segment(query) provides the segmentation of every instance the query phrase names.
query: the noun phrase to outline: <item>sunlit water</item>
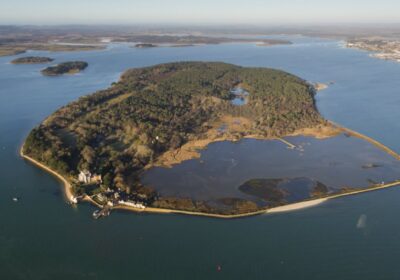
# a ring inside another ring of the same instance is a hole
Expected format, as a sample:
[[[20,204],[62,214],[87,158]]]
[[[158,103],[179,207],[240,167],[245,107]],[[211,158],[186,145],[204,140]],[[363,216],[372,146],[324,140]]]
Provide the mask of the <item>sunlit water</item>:
[[[400,256],[399,244],[400,236],[400,189],[396,188],[330,201],[317,207],[290,213],[267,215],[235,220],[223,220],[173,215],[156,215],[115,212],[108,218],[94,221],[90,216],[94,208],[86,204],[73,208],[66,204],[63,198],[59,182],[50,175],[18,158],[18,148],[29,131],[54,110],[81,96],[106,87],[118,78],[122,71],[128,68],[181,60],[223,61],[246,66],[262,66],[283,69],[314,82],[335,82],[330,88],[317,94],[318,107],[325,117],[370,136],[400,152],[400,64],[371,58],[365,52],[343,48],[341,42],[294,37],[295,44],[286,46],[258,47],[252,44],[230,44],[176,48],[135,49],[124,45],[114,45],[103,51],[68,53],[33,52],[29,54],[52,56],[58,62],[70,60],[83,60],[89,62],[89,68],[76,76],[42,77],[39,71],[44,65],[12,65],[8,62],[16,57],[0,57],[0,279],[333,279],[397,279],[400,269],[397,263]],[[11,200],[16,196],[22,198],[16,203]]]

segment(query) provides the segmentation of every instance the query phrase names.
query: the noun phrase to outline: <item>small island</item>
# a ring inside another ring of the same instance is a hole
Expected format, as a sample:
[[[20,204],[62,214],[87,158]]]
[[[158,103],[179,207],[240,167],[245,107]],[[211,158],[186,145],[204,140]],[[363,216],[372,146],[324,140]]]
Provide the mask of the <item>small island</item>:
[[[86,51],[90,51],[106,49],[104,45],[78,45],[80,44],[74,45],[63,44],[47,43],[38,43],[34,42],[28,43],[15,43],[12,42],[4,44],[0,44],[0,56],[9,56],[21,54],[25,53],[29,50],[41,51],[58,52],[69,52]]]
[[[40,64],[52,62],[54,59],[47,57],[40,57],[31,56],[27,57],[23,57],[15,59],[10,62],[13,64]]]
[[[157,45],[149,43],[138,43],[140,44],[136,44],[135,47],[138,48],[153,48],[158,47]]]
[[[43,75],[48,76],[56,76],[66,74],[74,74],[79,72],[83,70],[88,67],[88,63],[87,62],[79,61],[73,61],[71,62],[67,62],[61,63],[55,66],[51,66],[41,71]]]
[[[35,163],[63,180],[69,202],[89,201],[103,209],[93,216],[107,215],[111,209],[123,209],[162,213],[178,213],[227,218],[247,216],[285,209],[293,209],[314,205],[330,198],[396,185],[399,181],[388,183],[375,182],[363,189],[342,184],[337,188],[328,188],[325,182],[304,176],[291,178],[281,177],[264,178],[259,176],[235,183],[238,187],[227,194],[220,192],[214,198],[212,184],[208,186],[206,199],[203,193],[179,195],[184,189],[171,191],[172,195],[165,195],[143,179],[149,171],[159,168],[166,170],[192,159],[200,159],[200,151],[213,143],[234,142],[249,139],[266,141],[290,155],[297,154],[301,163],[304,144],[291,143],[286,137],[312,137],[316,139],[331,139],[341,135],[340,142],[353,136],[373,144],[398,160],[400,156],[375,140],[329,122],[320,115],[315,104],[316,89],[311,83],[288,73],[274,69],[242,67],[225,63],[201,62],[176,62],[126,71],[119,80],[109,88],[81,98],[61,108],[47,118],[29,134],[21,150],[23,157]],[[182,185],[187,189],[191,179],[186,178]],[[366,172],[374,170],[361,167],[357,169]],[[298,184],[300,193],[291,190]],[[238,164],[229,159],[227,164]],[[245,102],[234,102],[239,98]],[[199,185],[204,184],[201,178]],[[203,164],[198,160],[196,164]]]

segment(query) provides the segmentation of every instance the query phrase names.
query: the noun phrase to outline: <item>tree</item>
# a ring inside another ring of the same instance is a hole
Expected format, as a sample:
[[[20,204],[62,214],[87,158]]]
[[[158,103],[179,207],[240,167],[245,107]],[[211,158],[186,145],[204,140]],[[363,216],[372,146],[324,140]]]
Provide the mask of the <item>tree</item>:
[[[91,147],[87,145],[82,149],[81,155],[83,159],[83,160],[81,163],[82,167],[86,169],[91,168],[95,160],[96,155],[95,150]]]

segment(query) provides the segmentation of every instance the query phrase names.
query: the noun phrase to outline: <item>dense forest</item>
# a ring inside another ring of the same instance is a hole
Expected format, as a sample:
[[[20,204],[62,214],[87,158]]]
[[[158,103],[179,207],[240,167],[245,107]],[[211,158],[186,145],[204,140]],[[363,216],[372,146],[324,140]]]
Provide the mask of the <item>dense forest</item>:
[[[48,67],[41,71],[43,75],[50,76],[55,76],[65,74],[70,74],[79,72],[83,70],[88,67],[88,63],[87,62],[79,61],[70,61],[72,62],[67,62],[61,63],[55,66],[52,66]]]
[[[150,189],[140,183],[141,171],[165,152],[179,147],[190,140],[199,139],[210,129],[210,124],[225,115],[238,116],[250,119],[253,127],[244,134],[259,134],[267,137],[282,136],[300,128],[311,127],[324,122],[316,109],[314,102],[314,89],[304,80],[282,71],[262,68],[248,68],[222,63],[183,62],[158,65],[151,67],[127,70],[120,79],[109,88],[84,97],[58,110],[32,131],[27,138],[24,147],[24,152],[69,178],[76,178],[79,170],[89,170],[93,173],[101,174],[103,178],[99,191],[109,188],[118,190],[125,193],[151,193]],[[250,93],[247,106],[235,106],[230,102],[233,98],[231,89],[239,85]],[[74,183],[76,192],[86,192],[83,186]],[[160,200],[157,205],[164,205]],[[170,207],[185,208],[174,205]]]

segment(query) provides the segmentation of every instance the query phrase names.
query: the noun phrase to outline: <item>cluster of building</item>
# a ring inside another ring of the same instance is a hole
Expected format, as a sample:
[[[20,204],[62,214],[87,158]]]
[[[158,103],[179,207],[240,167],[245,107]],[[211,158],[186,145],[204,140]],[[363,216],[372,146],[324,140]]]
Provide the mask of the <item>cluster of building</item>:
[[[96,202],[107,207],[111,207],[119,205],[123,205],[139,209],[145,209],[147,205],[153,201],[155,197],[146,195],[147,194],[133,192],[129,194],[123,191],[118,190],[109,188],[105,191],[97,194],[92,197]],[[78,181],[84,184],[102,184],[102,179],[101,175],[93,174],[90,171],[84,170],[79,173],[78,177]]]
[[[353,40],[347,43],[347,47],[351,48],[355,48],[370,51],[377,53],[371,55],[374,57],[387,60],[394,60],[400,62],[400,41],[396,40],[373,40],[361,39],[359,40]]]
[[[102,183],[102,179],[101,175],[93,174],[89,171],[85,170],[80,172],[78,176],[78,181],[82,183],[88,184],[93,183]]]
[[[139,202],[129,201],[120,200],[118,202],[120,205],[124,205],[140,209],[144,209],[146,208],[143,204]]]
[[[93,198],[97,201],[102,204],[105,204],[111,207],[118,205],[123,205],[132,207],[140,209],[145,209],[147,204],[149,203],[149,198],[146,196],[142,194],[126,194],[125,192],[121,192],[110,189],[107,189],[107,191],[103,193],[96,194]]]

